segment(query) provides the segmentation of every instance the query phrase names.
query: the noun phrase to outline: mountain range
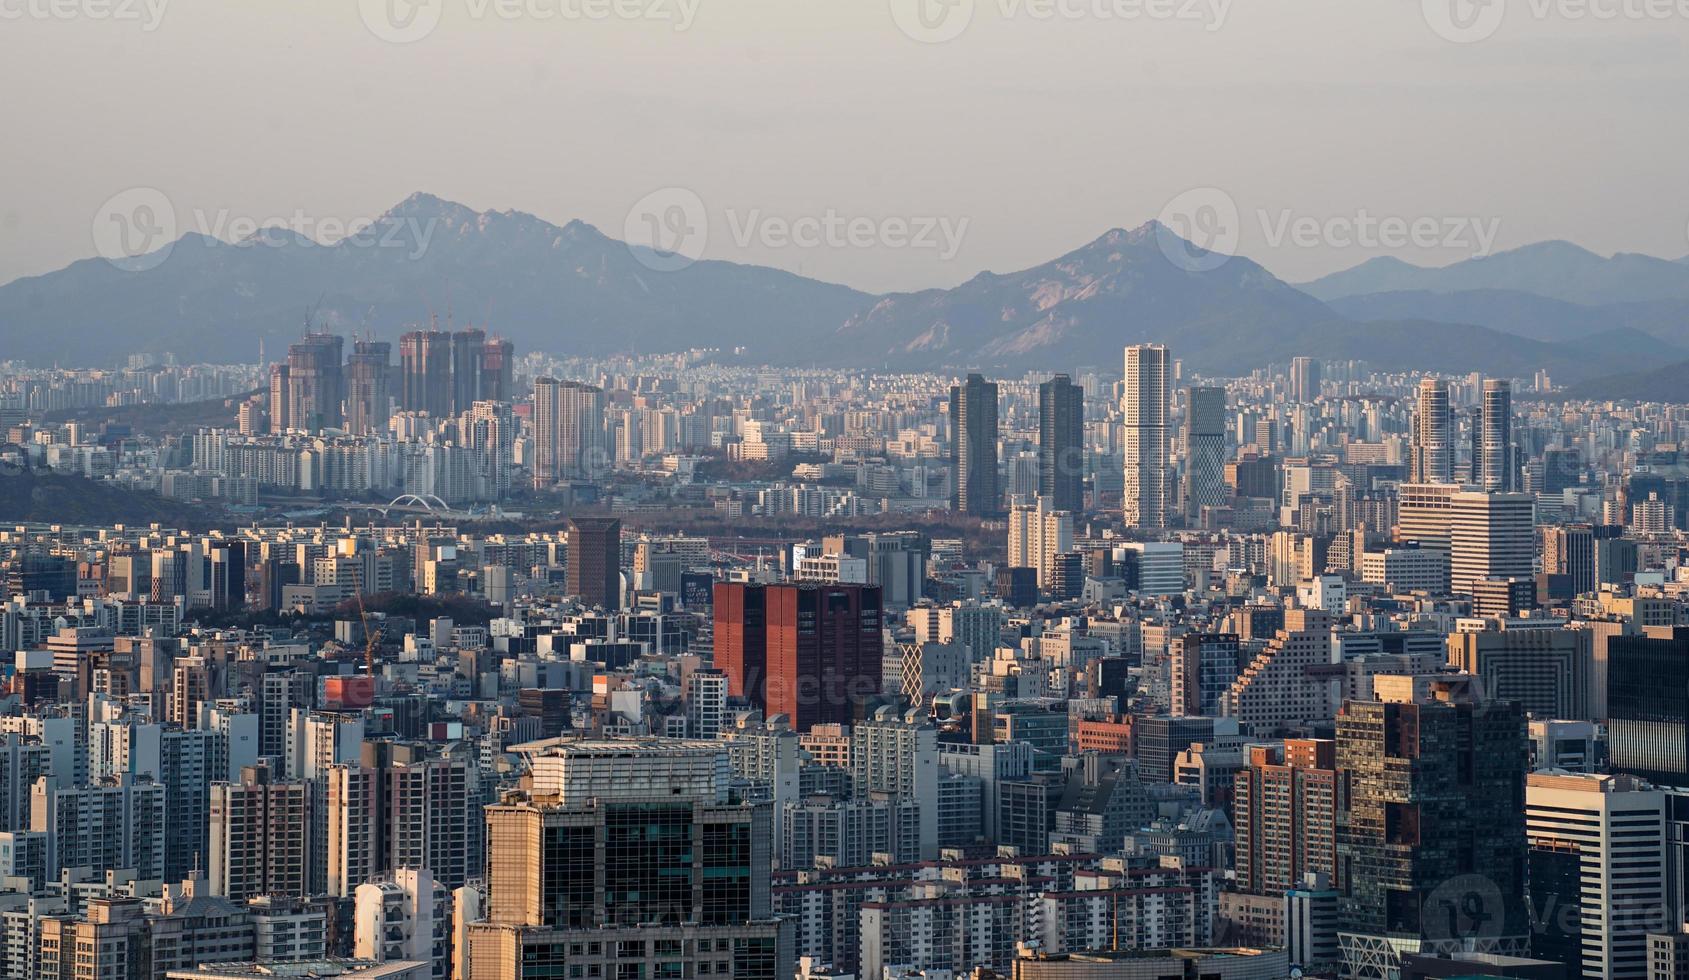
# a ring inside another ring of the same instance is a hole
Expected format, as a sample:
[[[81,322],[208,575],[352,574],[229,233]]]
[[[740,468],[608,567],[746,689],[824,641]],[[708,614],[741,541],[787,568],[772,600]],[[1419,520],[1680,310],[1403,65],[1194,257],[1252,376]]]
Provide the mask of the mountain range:
[[[418,193],[381,216],[364,235],[330,246],[273,228],[233,243],[190,233],[133,272],[97,258],[0,286],[0,332],[7,356],[39,363],[105,365],[132,351],[172,352],[185,360],[253,361],[261,339],[273,356],[299,335],[308,310],[318,328],[389,337],[447,311],[514,341],[519,349],[578,355],[745,347],[747,358],[763,363],[1014,369],[1116,366],[1125,343],[1167,342],[1193,369],[1236,374],[1302,354],[1369,361],[1401,370],[1478,371],[1516,377],[1543,367],[1566,382],[1623,374],[1689,355],[1689,264],[1633,255],[1604,259],[1567,243],[1545,243],[1435,270],[1379,258],[1298,288],[1245,257],[1204,254],[1155,221],[1132,230],[1116,229],[1048,263],[1011,273],[985,272],[954,288],[876,295],[766,267],[704,260],[675,271],[578,220],[559,226],[517,211],[480,211]]]

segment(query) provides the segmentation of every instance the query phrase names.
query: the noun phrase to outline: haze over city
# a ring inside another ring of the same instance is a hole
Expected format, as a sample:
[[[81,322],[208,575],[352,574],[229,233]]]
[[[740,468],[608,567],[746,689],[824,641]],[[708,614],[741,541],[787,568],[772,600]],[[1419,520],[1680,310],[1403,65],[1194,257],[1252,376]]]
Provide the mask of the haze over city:
[[[1689,975],[1689,199],[1683,179],[1689,0],[292,0],[0,0],[0,685],[0,978],[103,980],[1680,980]]]
[[[1341,222],[1364,212],[1383,217],[1498,221],[1497,249],[1562,238],[1599,252],[1636,251],[1674,259],[1689,252],[1680,165],[1689,135],[1671,124],[1689,80],[1689,16],[1637,0],[1580,5],[1513,2],[1484,39],[1460,44],[1437,33],[1434,2],[1314,0],[1297,4],[981,1],[936,8],[955,39],[927,44],[898,28],[917,2],[636,2],[626,18],[577,0],[415,3],[429,30],[413,42],[389,43],[383,6],[330,0],[234,5],[202,0],[117,4],[111,17],[30,15],[39,0],[12,0],[0,36],[0,69],[14,94],[0,111],[11,145],[0,170],[0,282],[50,271],[95,253],[88,229],[105,200],[128,187],[158,188],[179,210],[309,224],[371,218],[418,189],[484,209],[529,211],[560,225],[578,217],[620,239],[629,209],[652,190],[692,189],[715,217],[708,256],[774,266],[875,292],[955,285],[986,269],[1005,272],[1034,265],[1117,226],[1137,227],[1191,187],[1222,188],[1242,210],[1240,249],[1289,282],[1308,280],[1383,253],[1438,266],[1471,256],[1475,239],[1431,248],[1273,242],[1282,215]],[[967,235],[953,257],[924,248],[774,247],[727,233],[727,210],[795,218],[825,214],[966,218]]]

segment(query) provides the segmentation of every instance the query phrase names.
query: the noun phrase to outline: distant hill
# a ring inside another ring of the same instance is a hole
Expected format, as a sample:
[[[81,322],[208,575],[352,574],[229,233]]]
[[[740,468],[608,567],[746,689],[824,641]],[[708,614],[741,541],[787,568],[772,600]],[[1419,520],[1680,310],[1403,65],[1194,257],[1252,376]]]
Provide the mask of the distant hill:
[[[1585,305],[1597,305],[1665,300],[1689,301],[1689,263],[1623,252],[1608,259],[1566,241],[1539,243],[1438,268],[1416,266],[1392,257],[1380,257],[1300,286],[1307,294],[1326,301],[1369,294],[1420,291],[1439,293],[1491,290],[1518,292]]]
[[[39,471],[7,472],[0,480],[0,523],[48,522],[66,524],[108,525],[118,523],[143,525],[155,522],[182,529],[203,529],[214,525],[221,519],[221,511],[216,507],[167,499],[152,493],[138,493],[118,485],[75,476]]]
[[[1343,316],[1362,321],[1421,319],[1478,325],[1536,340],[1587,347],[1592,339],[1614,342],[1628,338],[1636,343],[1631,352],[1636,359],[1658,361],[1659,357],[1689,356],[1689,299],[1588,306],[1512,290],[1472,290],[1444,294],[1418,290],[1357,295],[1330,300],[1328,305]]]
[[[128,351],[170,352],[193,360],[256,361],[260,337],[275,356],[299,336],[306,312],[314,306],[322,328],[340,332],[365,331],[389,338],[436,313],[475,322],[514,341],[520,350],[605,354],[621,351],[673,351],[711,344],[765,346],[771,336],[814,335],[833,328],[870,299],[855,290],[767,268],[706,261],[672,272],[655,272],[639,261],[628,247],[579,221],[560,227],[521,212],[477,212],[426,194],[414,195],[380,217],[359,242],[326,246],[276,231],[262,231],[235,245],[192,234],[175,243],[162,265],[139,272],[125,271],[98,257],[0,287],[0,326],[4,326],[9,355],[40,363],[105,364]]]
[[[1220,261],[1175,238],[1154,221],[1130,232],[1116,228],[1086,246],[1043,265],[1011,274],[984,273],[953,289],[887,296],[840,328],[825,349],[831,357],[857,364],[1060,366],[1118,363],[1123,345],[1149,341],[1167,343],[1192,366],[1211,372],[1238,373],[1309,352],[1331,359],[1361,359],[1402,369],[1468,370],[1527,375],[1540,366],[1570,376],[1589,376],[1592,362],[1622,367],[1626,362],[1606,354],[1580,351],[1468,325],[1453,325],[1419,317],[1360,324],[1276,278],[1244,256]]]
[[[952,289],[878,296],[765,267],[704,260],[677,271],[655,271],[627,246],[578,221],[559,226],[516,211],[481,212],[419,193],[387,212],[357,241],[328,246],[272,229],[232,245],[194,234],[178,240],[156,268],[131,272],[96,258],[0,287],[0,331],[7,356],[45,364],[108,365],[129,351],[168,353],[193,361],[254,361],[261,341],[274,359],[297,337],[309,309],[319,329],[386,337],[446,311],[513,340],[520,351],[593,354],[746,347],[745,359],[756,363],[999,369],[1117,367],[1125,344],[1164,342],[1194,370],[1236,374],[1303,354],[1363,360],[1401,370],[1473,370],[1519,376],[1543,367],[1567,381],[1632,369],[1635,343],[1587,342],[1612,330],[1647,330],[1674,323],[1671,310],[1639,311],[1610,325],[1558,307],[1538,321],[1548,306],[1515,296],[1492,299],[1484,319],[1462,315],[1485,304],[1465,301],[1427,309],[1425,300],[1353,301],[1339,310],[1271,275],[1251,259],[1203,253],[1158,223],[1114,230],[1054,260],[1018,272],[982,274]],[[1340,274],[1365,287],[1415,268],[1385,261]],[[1688,281],[1689,267],[1660,263]]]
[[[1649,370],[1599,377],[1569,386],[1563,393],[1567,399],[1606,401],[1641,401],[1681,403],[1689,400],[1689,359]]]

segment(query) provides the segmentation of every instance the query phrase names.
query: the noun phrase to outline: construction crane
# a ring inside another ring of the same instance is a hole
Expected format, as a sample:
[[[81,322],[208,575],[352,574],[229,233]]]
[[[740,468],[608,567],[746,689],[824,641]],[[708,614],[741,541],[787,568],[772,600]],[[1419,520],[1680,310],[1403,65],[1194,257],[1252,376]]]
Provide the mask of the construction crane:
[[[366,671],[373,680],[375,672],[376,640],[377,634],[370,628],[370,621],[364,604],[362,590],[357,588],[355,594],[365,641],[365,653]]]

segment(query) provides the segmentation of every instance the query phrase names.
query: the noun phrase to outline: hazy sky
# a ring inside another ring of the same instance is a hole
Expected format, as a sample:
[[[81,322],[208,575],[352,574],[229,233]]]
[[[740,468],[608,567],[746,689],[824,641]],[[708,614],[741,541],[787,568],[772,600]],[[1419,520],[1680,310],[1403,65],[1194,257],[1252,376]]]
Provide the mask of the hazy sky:
[[[1007,271],[1044,261],[1115,226],[1136,227],[1178,201],[1235,207],[1238,249],[1294,282],[1384,254],[1436,265],[1470,256],[1492,232],[1497,249],[1562,237],[1601,252],[1640,251],[1676,258],[1689,252],[1689,0],[1469,0],[825,0],[436,0],[411,11],[399,0],[0,0],[0,282],[53,269],[95,252],[91,227],[108,198],[133,187],[157,188],[172,202],[178,231],[228,217],[327,226],[373,216],[420,189],[482,209],[522,209],[560,223],[578,217],[621,239],[636,201],[681,187],[706,209],[709,257],[761,262],[873,290],[956,284],[985,269]],[[1417,222],[1419,245],[1349,228],[1361,214]],[[782,231],[830,217],[857,227],[794,246]]]

